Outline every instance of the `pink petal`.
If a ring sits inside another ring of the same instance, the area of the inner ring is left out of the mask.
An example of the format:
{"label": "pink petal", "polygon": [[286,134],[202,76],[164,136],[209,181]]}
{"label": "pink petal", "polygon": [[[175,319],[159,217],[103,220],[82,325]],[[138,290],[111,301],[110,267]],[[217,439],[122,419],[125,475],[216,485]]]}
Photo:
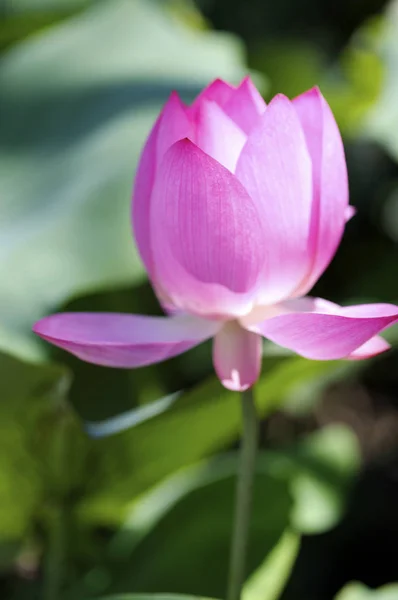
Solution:
{"label": "pink petal", "polygon": [[226,103],[221,105],[225,113],[248,135],[259,121],[260,116],[264,113],[266,106],[265,102],[253,83],[249,77],[246,77],[239,86],[230,96]]}
{"label": "pink petal", "polygon": [[236,176],[242,183],[256,203],[263,223],[266,246],[265,262],[263,267],[261,303],[271,304],[287,297],[292,293],[308,271],[310,260],[308,242],[312,197],[311,164],[300,122],[291,102],[284,95],[278,95],[271,102],[250,136],[241,153],[236,170]]}
{"label": "pink petal", "polygon": [[310,234],[308,240],[312,261],[309,271],[297,291],[300,295],[306,293],[314,284],[331,261],[340,243],[347,218],[348,196],[348,180],[344,149],[339,130],[329,106],[318,88],[314,88],[294,99],[293,103],[301,122],[304,131],[309,152],[312,160],[313,172],[313,204]]}
{"label": "pink petal", "polygon": [[371,340],[381,331],[398,320],[398,306],[383,304],[360,305],[349,307],[340,307],[336,305],[335,313],[332,314],[333,304],[321,299],[309,299],[302,308],[310,311],[310,304],[312,300],[314,308],[317,312],[294,312],[267,319],[249,329],[260,333],[275,343],[290,349],[307,358],[319,360],[330,360],[350,357],[357,358],[365,358],[373,353],[377,353],[388,348],[379,340]]}
{"label": "pink petal", "polygon": [[247,311],[252,299],[263,262],[265,240],[262,227],[255,205],[239,181],[225,168],[188,140],[177,142],[167,153],[157,178],[152,203],[151,235],[156,273],[156,279],[163,291],[177,308],[190,312],[208,315],[234,315]]}
{"label": "pink petal", "polygon": [[220,323],[192,317],[156,317],[111,313],[62,313],[43,318],[34,325],[33,331],[42,338],[85,361],[105,366],[124,368],[143,366],[158,362],[179,354],[195,346],[214,335],[220,327]]}
{"label": "pink petal", "polygon": [[213,342],[213,359],[214,365],[217,375],[224,386],[229,389],[235,391],[242,391],[247,389],[255,383],[259,376],[261,368],[262,342],[260,336],[244,329],[236,322],[233,321],[226,324],[216,335]]}
{"label": "pink petal", "polygon": [[345,221],[347,222],[356,215],[356,211],[357,212],[355,207],[351,205],[347,205],[346,209],[345,210]]}
{"label": "pink petal", "polygon": [[192,134],[192,126],[186,115],[184,107],[176,93],[172,93],[168,101],[165,105],[146,142],[137,169],[133,193],[132,216],[134,235],[140,255],[150,276],[153,272],[153,265],[150,241],[150,229],[149,220],[151,196],[159,160],[167,149],[176,141]]}
{"label": "pink petal", "polygon": [[137,169],[135,179],[133,195],[132,212],[132,222],[134,235],[138,250],[145,267],[149,273],[152,271],[152,258],[149,234],[149,223],[150,201],[154,180],[156,168],[156,145],[160,119],[157,120],[147,140],[140,158]]}
{"label": "pink petal", "polygon": [[348,358],[355,360],[360,360],[370,358],[388,350],[391,348],[390,344],[379,335],[373,337],[364,344],[351,353]]}
{"label": "pink petal", "polygon": [[169,148],[177,141],[188,137],[193,139],[194,133],[194,126],[187,113],[187,109],[184,105],[176,92],[173,92],[163,109],[161,116],[157,141],[157,164],[159,166],[164,155]]}
{"label": "pink petal", "polygon": [[195,115],[201,104],[204,100],[216,102],[219,106],[223,106],[227,102],[229,98],[236,88],[230,84],[221,79],[217,79],[212,82],[205,88],[202,91],[196,98],[189,109],[191,115]]}
{"label": "pink petal", "polygon": [[232,172],[234,172],[237,161],[247,138],[243,132],[223,111],[217,103],[205,100],[203,100],[198,110],[196,122],[197,124],[196,143],[201,149],[220,163]]}

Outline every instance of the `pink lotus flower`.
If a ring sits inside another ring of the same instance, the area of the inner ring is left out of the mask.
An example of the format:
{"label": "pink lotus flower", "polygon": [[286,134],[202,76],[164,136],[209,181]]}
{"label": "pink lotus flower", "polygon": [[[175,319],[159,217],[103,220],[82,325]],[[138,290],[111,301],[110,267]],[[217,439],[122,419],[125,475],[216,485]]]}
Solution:
{"label": "pink lotus flower", "polygon": [[246,77],[237,88],[217,79],[187,108],[174,92],[164,107],[145,145],[136,176],[133,205],[133,224],[136,242],[155,291],[169,317],[92,313],[68,313],[49,316],[35,324],[34,331],[43,338],[89,362],[112,367],[129,368],[151,364],[179,354],[212,337],[214,366],[220,380],[228,389],[243,390],[255,383],[260,373],[262,336],[309,359],[367,358],[385,350],[390,346],[377,334],[398,319],[398,307],[387,304],[368,304],[344,308],[325,300],[305,296],[331,261],[341,240],[346,222],[354,212],[348,204],[347,171],[342,141],[330,108],[316,87],[291,101],[279,94],[267,106],[250,80]]}

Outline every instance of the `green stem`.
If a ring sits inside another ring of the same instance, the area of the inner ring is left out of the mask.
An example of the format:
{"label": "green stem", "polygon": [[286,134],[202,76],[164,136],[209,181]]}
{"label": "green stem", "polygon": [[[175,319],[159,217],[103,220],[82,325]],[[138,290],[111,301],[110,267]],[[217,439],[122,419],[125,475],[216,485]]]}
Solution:
{"label": "green stem", "polygon": [[62,479],[64,472],[68,467],[69,456],[70,424],[70,416],[61,402],[55,417],[56,432],[51,450],[52,456],[52,464],[56,469],[56,473],[60,480],[56,480],[58,493],[54,494],[48,504],[47,545],[43,573],[43,589],[42,600],[59,600],[65,580],[65,566],[67,554],[68,528],[68,512],[65,503],[65,493],[62,486]]}
{"label": "green stem", "polygon": [[43,600],[58,600],[63,582],[64,569],[65,531],[64,515],[62,510],[58,508],[54,508],[49,519],[49,524],[48,547],[46,559],[44,565],[44,579]]}
{"label": "green stem", "polygon": [[235,515],[230,560],[227,600],[240,600],[242,588],[245,579],[246,557],[248,545],[250,520],[256,456],[258,443],[258,423],[252,389],[241,393],[243,429],[239,470],[237,484]]}

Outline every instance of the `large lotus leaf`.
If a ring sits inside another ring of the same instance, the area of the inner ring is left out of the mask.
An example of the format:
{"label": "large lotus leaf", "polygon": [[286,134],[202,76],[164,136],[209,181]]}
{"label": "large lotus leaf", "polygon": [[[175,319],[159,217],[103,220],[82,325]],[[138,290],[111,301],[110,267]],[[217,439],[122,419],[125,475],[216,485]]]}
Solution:
{"label": "large lotus leaf", "polygon": [[[92,593],[131,591],[157,592],[162,591],[199,594],[222,597],[226,580],[238,460],[235,453],[177,473],[138,499],[123,526],[111,543],[103,589],[93,570],[85,579]],[[289,451],[263,452],[258,456],[248,569],[248,575],[252,573],[245,591],[245,600],[260,598],[276,600],[286,583],[297,555],[300,531],[320,532],[335,524],[341,514],[347,495],[347,483],[356,472],[356,448],[349,429],[332,426],[312,435]],[[303,488],[302,479],[311,484]],[[316,513],[308,520],[308,514],[312,512]],[[296,533],[289,532],[291,524]]]}
{"label": "large lotus leaf", "polygon": [[[237,464],[235,456],[226,456],[212,463],[195,467],[175,476],[142,498],[135,507],[124,527],[113,541],[107,563],[108,575],[108,585],[101,593],[142,591],[154,593],[162,591],[194,594],[222,598],[226,587],[231,531],[233,519]],[[292,501],[286,480],[268,472],[264,461],[259,460],[254,491],[247,570],[249,574],[261,564],[265,556],[269,555],[282,536],[288,523]],[[96,581],[92,574],[84,580]]]}
{"label": "large lotus leaf", "polygon": [[[110,523],[122,518],[128,502],[174,472],[222,449],[238,437],[241,425],[241,417],[238,395],[223,388],[213,376],[207,381],[180,395],[167,410],[147,421],[142,421],[131,429],[105,439],[97,439],[93,445],[100,459],[91,473],[91,485],[85,498],[79,509],[81,517],[86,521]],[[345,372],[345,365],[340,362],[316,362],[297,357],[267,359],[264,362],[263,374],[256,387],[256,401],[260,415],[265,416],[278,407],[301,387],[316,382],[337,379]]]}
{"label": "large lotus leaf", "polygon": [[0,72],[0,110],[2,117],[2,133],[0,143],[0,183],[2,198],[0,209],[0,276],[2,283],[0,293],[0,347],[27,357],[39,356],[39,346],[30,331],[32,323],[67,299],[90,289],[108,288],[143,278],[144,272],[135,252],[130,229],[130,199],[134,170],[144,139],[160,108],[172,88],[177,88],[188,99],[213,77],[220,76],[236,81],[243,73],[240,45],[230,36],[192,29],[176,18],[160,3],[149,0],[110,0],[95,3],[84,11],[12,48],[2,60]]}

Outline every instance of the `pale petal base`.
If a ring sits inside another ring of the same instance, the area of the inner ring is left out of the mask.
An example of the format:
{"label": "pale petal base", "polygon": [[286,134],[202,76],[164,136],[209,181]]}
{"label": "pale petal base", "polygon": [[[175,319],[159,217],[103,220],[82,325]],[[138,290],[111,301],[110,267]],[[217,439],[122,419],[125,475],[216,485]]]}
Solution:
{"label": "pale petal base", "polygon": [[262,342],[261,336],[243,329],[237,321],[232,321],[225,324],[221,330],[216,334],[213,344],[213,361],[216,372],[223,385],[228,389],[235,391],[244,391],[253,385],[259,376],[261,368]]}

